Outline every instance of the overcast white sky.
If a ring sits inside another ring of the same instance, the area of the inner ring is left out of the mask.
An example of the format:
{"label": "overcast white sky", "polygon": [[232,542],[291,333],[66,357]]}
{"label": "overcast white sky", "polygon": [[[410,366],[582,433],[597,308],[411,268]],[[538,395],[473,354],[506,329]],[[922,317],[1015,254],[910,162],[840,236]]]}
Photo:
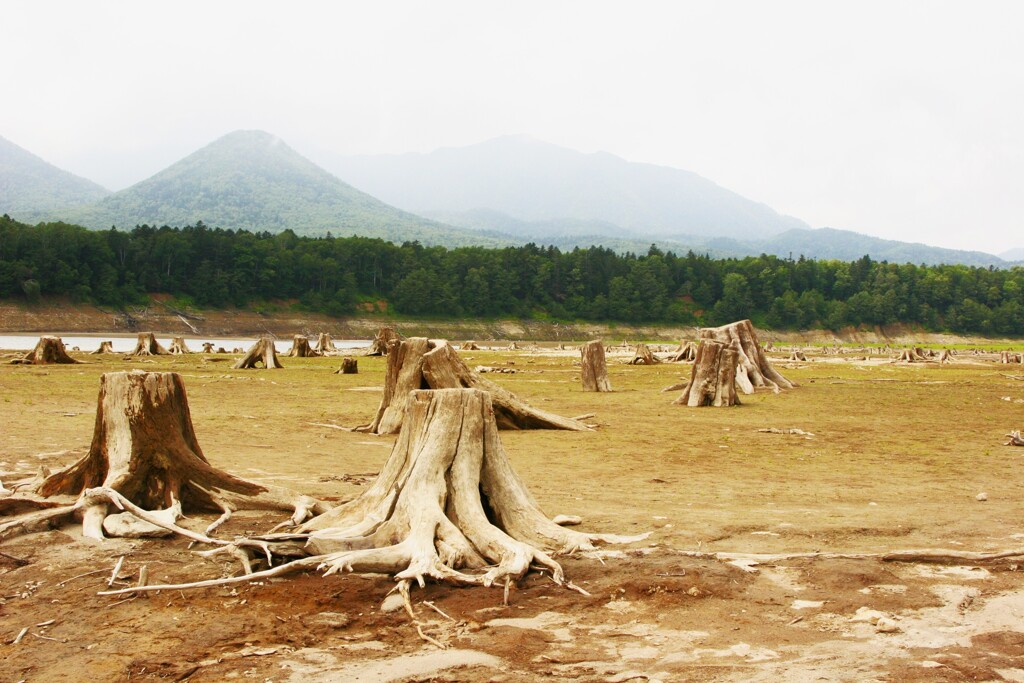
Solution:
{"label": "overcast white sky", "polygon": [[17,0],[1,4],[0,75],[0,135],[63,168],[117,190],[139,181],[230,131],[249,127],[275,133],[300,152],[393,153],[466,145],[504,134],[523,134],[582,151],[608,151],[630,160],[684,168],[817,227],[836,227],[896,239],[999,253],[1024,242],[1024,2],[764,2],[482,2],[305,2],[223,1],[129,2]]}

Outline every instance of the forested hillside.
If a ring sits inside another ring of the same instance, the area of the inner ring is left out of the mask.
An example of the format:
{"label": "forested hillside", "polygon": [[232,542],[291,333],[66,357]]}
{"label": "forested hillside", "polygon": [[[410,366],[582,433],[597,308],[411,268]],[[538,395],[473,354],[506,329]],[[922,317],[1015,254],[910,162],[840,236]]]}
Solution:
{"label": "forested hillside", "polygon": [[360,301],[385,300],[394,312],[416,316],[537,317],[606,321],[716,324],[746,317],[775,328],[839,327],[863,324],[917,323],[933,330],[1014,335],[1024,334],[1024,270],[950,266],[917,266],[876,262],[867,257],[851,262],[782,259],[773,255],[720,260],[692,253],[678,255],[652,248],[646,253],[621,255],[602,247],[563,251],[551,246],[428,248],[412,241],[399,245],[376,238],[305,238],[288,231],[278,234],[210,229],[201,224],[180,229],[140,226],[130,232],[112,230],[97,232],[61,223],[28,226],[4,216],[0,219],[0,298],[30,300],[45,296],[63,296],[115,306],[143,301],[149,293],[168,293],[203,307],[259,305],[272,300],[293,299],[305,308],[340,316],[355,312]]}

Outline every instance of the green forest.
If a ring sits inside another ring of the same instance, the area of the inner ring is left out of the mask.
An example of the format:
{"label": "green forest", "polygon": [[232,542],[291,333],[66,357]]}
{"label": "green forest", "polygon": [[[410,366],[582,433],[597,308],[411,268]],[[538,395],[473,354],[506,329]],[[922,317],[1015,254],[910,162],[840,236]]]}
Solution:
{"label": "green forest", "polygon": [[1012,335],[1024,335],[1024,270],[945,265],[931,266],[877,262],[865,256],[853,262],[782,258],[771,256],[719,259],[691,252],[681,256],[652,247],[644,254],[620,254],[599,246],[568,251],[531,244],[514,247],[425,247],[417,242],[396,243],[366,237],[300,237],[289,230],[278,234],[213,229],[201,224],[181,228],[140,226],[130,231],[93,231],[66,223],[24,224],[5,216],[0,217],[0,299],[34,301],[44,297],[69,297],[74,301],[119,307],[145,302],[150,294],[165,293],[197,308],[260,307],[287,300],[304,309],[340,317],[354,314],[365,301],[385,301],[389,312],[416,317],[534,318],[698,325],[717,325],[746,317],[772,329],[838,328],[857,325],[918,324],[932,331]]}

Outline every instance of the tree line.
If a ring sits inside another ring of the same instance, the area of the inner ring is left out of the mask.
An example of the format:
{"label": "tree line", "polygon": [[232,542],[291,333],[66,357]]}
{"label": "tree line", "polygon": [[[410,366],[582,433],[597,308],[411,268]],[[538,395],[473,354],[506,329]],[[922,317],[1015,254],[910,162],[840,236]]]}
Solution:
{"label": "tree line", "polygon": [[33,300],[46,296],[66,296],[76,301],[119,307],[145,302],[151,293],[166,293],[203,308],[258,306],[286,299],[305,309],[337,316],[351,315],[367,302],[384,301],[392,312],[412,316],[497,318],[504,317],[712,325],[748,318],[771,328],[791,329],[908,323],[936,331],[1014,335],[1024,334],[1024,270],[945,265],[933,266],[877,262],[865,256],[854,262],[782,258],[770,255],[719,259],[691,252],[681,256],[652,246],[645,254],[619,254],[602,246],[567,250],[530,244],[516,247],[427,247],[413,241],[399,245],[381,239],[358,237],[300,237],[290,231],[276,234],[214,229],[200,223],[182,228],[139,226],[130,231],[93,231],[65,223],[25,224],[0,216],[0,298]]}

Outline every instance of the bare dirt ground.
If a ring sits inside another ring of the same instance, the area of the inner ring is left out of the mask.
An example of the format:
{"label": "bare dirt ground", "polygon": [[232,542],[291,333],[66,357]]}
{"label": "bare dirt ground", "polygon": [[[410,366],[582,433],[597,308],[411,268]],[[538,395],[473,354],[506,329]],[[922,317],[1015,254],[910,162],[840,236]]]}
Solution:
{"label": "bare dirt ground", "polygon": [[[0,680],[209,681],[588,681],[1024,681],[1024,571],[1018,561],[952,566],[859,559],[793,558],[750,565],[682,553],[877,553],[914,548],[991,551],[1024,547],[1024,449],[1003,446],[1005,432],[1024,426],[1024,369],[962,354],[951,364],[894,364],[881,357],[815,356],[805,363],[774,362],[799,388],[779,394],[757,392],[735,408],[690,409],[669,404],[676,394],[660,391],[689,373],[689,365],[626,366],[627,352],[610,356],[611,395],[582,393],[572,351],[467,351],[469,365],[505,366],[517,373],[487,376],[540,407],[568,416],[594,412],[595,433],[501,432],[510,459],[546,512],[582,515],[585,531],[653,534],[644,542],[562,560],[569,578],[592,595],[561,589],[541,574],[524,577],[503,607],[501,590],[430,585],[413,591],[413,604],[427,634],[448,647],[442,650],[420,638],[405,612],[381,610],[393,580],[383,575],[301,576],[222,588],[162,592],[133,598],[101,596],[119,556],[126,557],[114,585],[131,586],[145,565],[152,582],[174,582],[233,575],[238,565],[198,558],[181,539],[93,542],[71,527],[18,537],[0,544],[0,553],[30,561],[22,567],[0,556]],[[359,375],[333,375],[340,358],[282,359],[284,370],[233,371],[226,356],[161,357],[149,360],[75,354],[90,365],[33,367],[0,365],[0,481],[7,483],[38,470],[66,466],[85,453],[91,437],[100,374],[120,369],[172,370],[183,374],[199,441],[213,465],[250,479],[279,483],[335,502],[356,496],[384,463],[394,439],[333,429],[368,422],[380,398],[385,360],[359,357]],[[281,518],[257,513],[236,515],[221,535],[265,531]],[[759,432],[770,427],[802,429],[805,435]],[[201,530],[212,519],[198,516],[183,523]]]}

